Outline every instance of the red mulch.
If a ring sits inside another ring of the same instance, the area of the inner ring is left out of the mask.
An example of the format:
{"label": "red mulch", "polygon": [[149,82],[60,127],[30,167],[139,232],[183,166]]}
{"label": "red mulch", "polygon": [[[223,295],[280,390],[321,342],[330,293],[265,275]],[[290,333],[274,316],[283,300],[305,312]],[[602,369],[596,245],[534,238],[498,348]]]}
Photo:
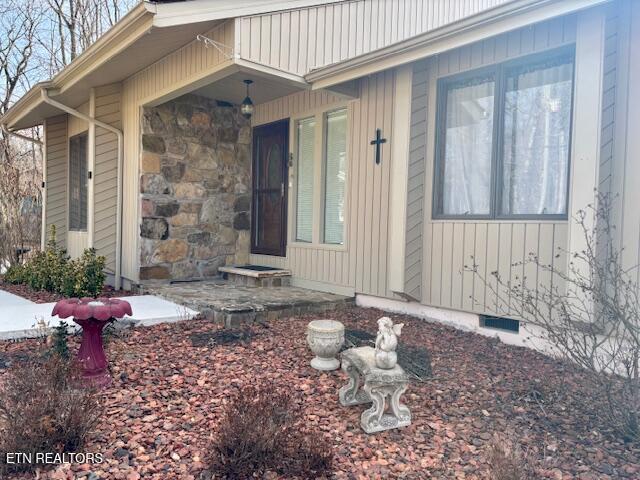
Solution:
{"label": "red mulch", "polygon": [[[592,399],[579,372],[571,367],[527,349],[508,346],[488,338],[417,319],[397,315],[393,320],[405,322],[401,342],[429,347],[435,376],[425,383],[412,383],[404,398],[414,415],[411,427],[368,436],[360,430],[359,419],[362,407],[341,407],[338,401],[337,389],[346,382],[343,372],[319,373],[308,366],[311,355],[305,341],[305,327],[311,316],[273,321],[268,327],[252,326],[255,335],[250,343],[193,347],[189,335],[217,330],[215,325],[204,320],[132,329],[127,336],[115,339],[108,345],[115,382],[105,393],[105,420],[83,451],[104,453],[107,459],[102,465],[74,465],[49,472],[47,478],[80,478],[78,473],[92,471],[104,479],[198,479],[224,405],[232,392],[261,378],[280,388],[290,388],[305,399],[307,420],[332,441],[335,455],[334,479],[398,478],[413,479],[436,478],[490,479],[485,456],[493,434],[511,434],[534,461],[538,478],[565,479],[640,479],[640,452],[617,441],[595,419]],[[379,311],[354,308],[345,312],[328,312],[325,316],[340,319],[348,327],[375,332]],[[0,353],[31,351],[38,342],[0,343]]]}
{"label": "red mulch", "polygon": [[[0,289],[27,299],[36,303],[49,303],[56,302],[64,297],[63,295],[42,290],[41,292],[33,289],[27,285],[21,284],[16,285],[7,283],[0,279]],[[119,297],[135,295],[135,294],[127,290],[115,290],[110,286],[104,286],[102,294],[99,296],[106,297]]]}

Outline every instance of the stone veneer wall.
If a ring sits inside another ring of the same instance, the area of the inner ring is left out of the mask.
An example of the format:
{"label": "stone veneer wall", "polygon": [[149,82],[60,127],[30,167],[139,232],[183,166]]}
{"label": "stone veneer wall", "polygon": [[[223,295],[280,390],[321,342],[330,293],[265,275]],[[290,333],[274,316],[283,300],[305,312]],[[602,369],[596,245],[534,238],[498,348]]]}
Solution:
{"label": "stone veneer wall", "polygon": [[248,263],[250,226],[251,123],[241,115],[237,107],[194,95],[186,95],[157,107],[145,108],[143,112],[141,174],[140,280],[177,280],[205,278],[217,275],[219,266]]}

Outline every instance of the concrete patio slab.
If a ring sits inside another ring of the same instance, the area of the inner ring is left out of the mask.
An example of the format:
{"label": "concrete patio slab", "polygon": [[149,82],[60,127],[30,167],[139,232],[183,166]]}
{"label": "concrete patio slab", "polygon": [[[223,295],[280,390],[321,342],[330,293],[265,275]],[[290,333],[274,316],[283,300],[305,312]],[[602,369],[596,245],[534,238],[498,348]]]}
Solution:
{"label": "concrete patio slab", "polygon": [[[30,302],[26,304],[2,305],[0,312],[0,340],[8,340],[37,337],[46,334],[54,327],[60,324],[60,318],[50,316],[54,303],[37,304]],[[194,318],[198,312],[167,300],[151,295],[121,297],[131,304],[133,313],[131,317],[127,316],[124,320],[136,325],[153,325],[159,323],[169,323]],[[73,321],[66,321],[71,325]]]}
{"label": "concrete patio slab", "polygon": [[7,292],[3,290],[0,290],[0,309],[4,309],[6,307],[10,307],[24,305],[29,305],[34,304],[34,302],[14,294]]}

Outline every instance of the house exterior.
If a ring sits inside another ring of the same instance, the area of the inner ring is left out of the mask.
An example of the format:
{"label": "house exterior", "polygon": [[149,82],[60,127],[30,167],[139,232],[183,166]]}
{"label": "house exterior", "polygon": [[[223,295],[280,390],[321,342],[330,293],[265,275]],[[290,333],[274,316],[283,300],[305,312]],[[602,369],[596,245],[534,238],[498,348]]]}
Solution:
{"label": "house exterior", "polygon": [[[142,282],[197,279],[216,275],[220,266],[248,263],[289,269],[294,285],[359,297],[362,303],[478,326],[478,315],[498,312],[496,296],[464,268],[473,259],[488,278],[493,270],[505,277],[520,275],[546,285],[553,280],[527,264],[520,273],[509,266],[533,254],[555,265],[567,264],[563,250],[579,251],[585,242],[573,215],[594,200],[594,189],[616,193],[617,244],[625,246],[624,261],[636,265],[640,255],[640,190],[634,185],[640,171],[640,93],[640,3],[629,0],[269,0],[193,0],[182,2],[142,2],[95,44],[51,80],[34,86],[0,121],[11,132],[42,124],[45,132],[43,231],[53,224],[71,256],[90,246],[106,257],[111,282],[128,287]],[[238,108],[247,94],[246,80],[253,81],[247,92],[256,108],[249,120]]]}

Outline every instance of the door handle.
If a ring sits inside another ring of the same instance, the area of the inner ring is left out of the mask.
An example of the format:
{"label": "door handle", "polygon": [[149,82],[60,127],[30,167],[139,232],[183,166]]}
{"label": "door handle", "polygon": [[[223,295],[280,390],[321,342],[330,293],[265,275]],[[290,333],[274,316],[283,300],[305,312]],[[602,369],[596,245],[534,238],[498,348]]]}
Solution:
{"label": "door handle", "polygon": [[285,185],[284,182],[281,182],[281,198],[284,198],[285,189]]}

